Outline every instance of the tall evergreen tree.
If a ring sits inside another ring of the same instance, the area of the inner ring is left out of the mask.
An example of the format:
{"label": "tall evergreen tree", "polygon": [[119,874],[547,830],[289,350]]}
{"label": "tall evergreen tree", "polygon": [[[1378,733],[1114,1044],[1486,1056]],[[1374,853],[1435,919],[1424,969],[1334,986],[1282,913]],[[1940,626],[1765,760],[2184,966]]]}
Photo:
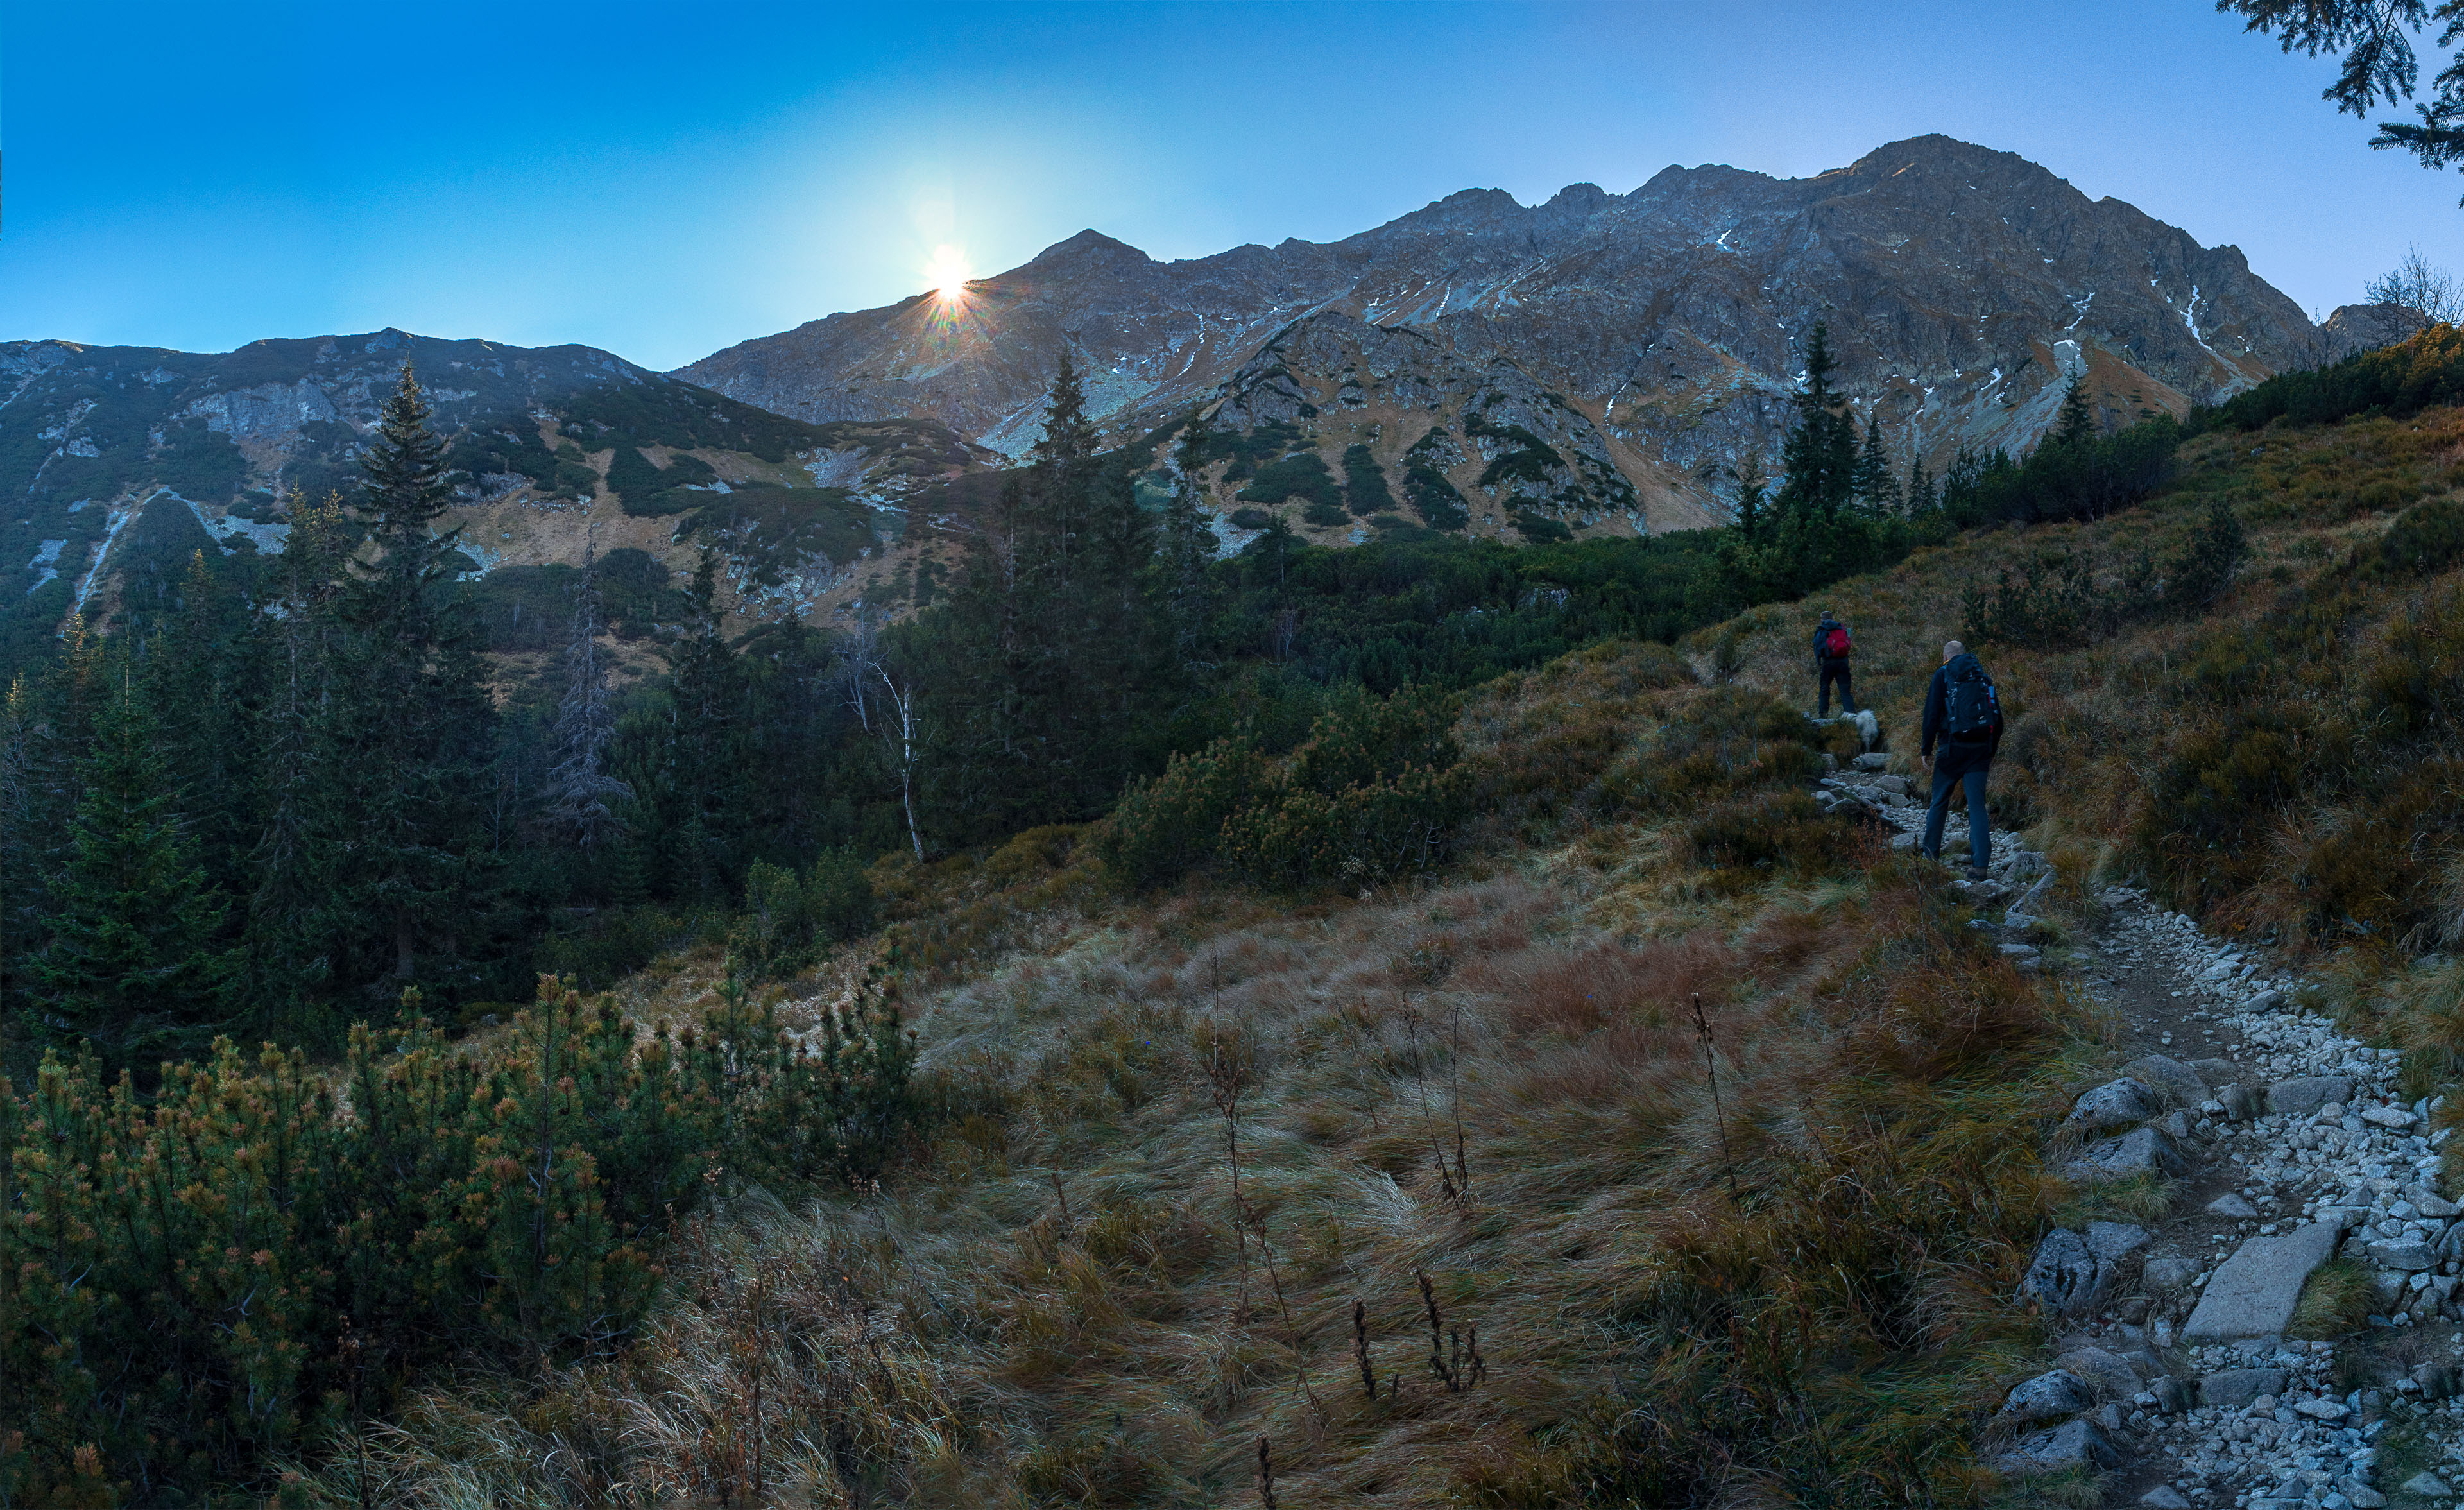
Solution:
{"label": "tall evergreen tree", "polygon": [[346,852],[340,889],[352,916],[367,919],[398,979],[412,978],[423,938],[454,939],[453,929],[484,887],[486,770],[493,751],[494,708],[485,689],[477,626],[455,582],[458,530],[438,534],[433,524],[452,496],[443,442],[429,427],[430,411],[407,362],[382,412],[378,433],[362,455],[363,515],[372,516],[379,560],[355,573],[345,589],[346,674],[337,681],[336,756],[331,774],[340,785]]}
{"label": "tall evergreen tree", "polygon": [[1939,503],[1938,488],[1920,455],[1912,462],[1904,491],[1905,510],[1912,518],[1931,512]]}
{"label": "tall evergreen tree", "polygon": [[1804,385],[1796,397],[1797,419],[1783,444],[1783,479],[1774,500],[1781,511],[1798,520],[1829,523],[1848,510],[1855,494],[1858,438],[1854,417],[1831,384],[1837,363],[1831,349],[1826,324],[1815,324],[1806,351]]}
{"label": "tall evergreen tree", "polygon": [[1177,666],[1196,666],[1207,658],[1206,639],[1218,604],[1213,566],[1220,544],[1199,500],[1204,431],[1195,413],[1178,440],[1175,461],[1180,476],[1164,512],[1157,552],[1158,598],[1171,638],[1171,658]]}
{"label": "tall evergreen tree", "polygon": [[605,655],[598,641],[601,630],[594,541],[587,541],[566,658],[566,687],[552,738],[555,758],[547,798],[549,821],[585,853],[595,853],[624,832],[609,804],[631,799],[633,788],[605,770],[605,752],[616,729],[607,686]]}
{"label": "tall evergreen tree", "polygon": [[1047,404],[1045,430],[1024,469],[1008,479],[967,547],[964,580],[956,591],[926,675],[927,724],[936,747],[929,763],[937,800],[931,805],[961,833],[992,833],[1085,816],[1116,793],[1129,753],[1126,724],[1144,716],[1154,639],[1149,586],[1155,530],[1136,504],[1131,478],[1115,458],[1100,457],[1072,365],[1064,357]]}
{"label": "tall evergreen tree", "polygon": [[24,1023],[36,1039],[65,1045],[85,1038],[110,1068],[143,1068],[157,1059],[192,1054],[207,1042],[227,1010],[232,960],[220,933],[228,906],[208,881],[184,831],[149,700],[123,656],[84,762],[68,864],[52,889],[50,943],[33,962],[33,1007]]}
{"label": "tall evergreen tree", "polygon": [[335,497],[314,505],[295,491],[289,503],[291,529],[272,580],[271,611],[258,621],[262,692],[255,722],[259,828],[250,856],[244,956],[254,978],[252,994],[264,1010],[287,1015],[332,976],[336,964],[326,933],[341,817],[333,761],[341,628],[339,612],[341,566],[354,540]]}
{"label": "tall evergreen tree", "polygon": [[1732,512],[1734,526],[1743,540],[1753,543],[1759,539],[1769,506],[1768,482],[1761,458],[1749,453],[1728,471],[1736,489]]}
{"label": "tall evergreen tree", "polygon": [[2097,437],[2099,427],[2092,408],[2086,399],[2084,376],[2078,376],[2069,384],[2055,425],[2047,436],[2044,444],[2065,448],[2082,447]]}
{"label": "tall evergreen tree", "polygon": [[1858,504],[1870,514],[1886,515],[1899,513],[1902,500],[1897,480],[1890,466],[1881,431],[1879,411],[1869,417],[1862,445],[1859,453],[1853,479],[1853,489]]}
{"label": "tall evergreen tree", "polygon": [[710,903],[733,899],[738,870],[750,859],[737,851],[735,829],[743,806],[743,683],[741,670],[726,640],[717,582],[718,557],[705,546],[688,590],[689,627],[671,651],[665,745],[657,781],[664,833],[664,877],[669,888]]}

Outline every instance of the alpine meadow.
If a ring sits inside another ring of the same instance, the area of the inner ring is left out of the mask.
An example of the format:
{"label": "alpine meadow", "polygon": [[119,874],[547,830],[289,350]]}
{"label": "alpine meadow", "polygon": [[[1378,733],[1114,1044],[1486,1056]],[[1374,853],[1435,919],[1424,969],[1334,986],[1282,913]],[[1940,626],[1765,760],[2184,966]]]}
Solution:
{"label": "alpine meadow", "polygon": [[[1980,19],[1888,7],[1812,66],[1729,14],[1611,7],[963,5],[929,27],[857,4],[667,19],[522,4],[399,34],[337,12],[317,34],[126,1],[127,74],[74,141],[56,18],[30,15],[0,310],[69,334],[0,342],[0,1510],[2464,1510],[2464,267],[2436,171],[2464,166],[2464,0],[2257,0]],[[246,144],[164,112],[228,112],[195,79],[253,70],[275,87],[367,75],[350,162],[261,104]],[[1788,173],[1646,164],[1716,132]],[[2067,94],[2009,105],[2014,56]],[[2306,68],[2316,110],[2255,102]]]}

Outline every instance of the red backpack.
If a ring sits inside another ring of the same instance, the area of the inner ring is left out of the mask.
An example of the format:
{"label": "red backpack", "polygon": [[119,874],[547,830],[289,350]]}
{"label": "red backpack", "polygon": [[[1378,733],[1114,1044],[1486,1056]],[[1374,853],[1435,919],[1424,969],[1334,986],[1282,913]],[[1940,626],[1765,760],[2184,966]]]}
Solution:
{"label": "red backpack", "polygon": [[1848,658],[1852,653],[1852,643],[1849,630],[1843,625],[1836,625],[1829,632],[1824,640],[1824,654],[1828,658],[1841,659]]}

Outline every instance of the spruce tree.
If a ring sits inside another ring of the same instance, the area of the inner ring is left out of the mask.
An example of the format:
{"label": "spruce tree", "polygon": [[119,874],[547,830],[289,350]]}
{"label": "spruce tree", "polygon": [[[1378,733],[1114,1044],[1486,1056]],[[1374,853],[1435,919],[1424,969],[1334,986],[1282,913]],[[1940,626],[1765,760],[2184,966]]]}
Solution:
{"label": "spruce tree", "polygon": [[1904,492],[1905,511],[1912,517],[1928,513],[1936,507],[1939,500],[1936,486],[1921,456],[1912,462]]}
{"label": "spruce tree", "polygon": [[2054,427],[2044,444],[2065,448],[2082,447],[2097,437],[2099,427],[2092,408],[2087,400],[2083,376],[2074,378],[2068,387]]}
{"label": "spruce tree", "polygon": [[1796,397],[1797,419],[1783,446],[1783,479],[1774,500],[1782,512],[1797,520],[1828,524],[1846,512],[1854,498],[1858,442],[1855,421],[1830,382],[1837,366],[1824,323],[1815,326],[1806,351],[1804,386]]}
{"label": "spruce tree", "polygon": [[1767,480],[1760,456],[1749,454],[1728,470],[1737,487],[1732,512],[1734,526],[1742,539],[1749,543],[1759,541],[1769,504]]}
{"label": "spruce tree", "polygon": [[351,918],[365,920],[363,963],[390,955],[392,976],[410,979],[423,938],[451,934],[484,886],[486,770],[493,753],[495,712],[484,684],[477,626],[454,584],[458,530],[438,534],[433,525],[452,496],[443,442],[429,427],[430,411],[407,363],[360,464],[365,480],[360,505],[383,555],[349,580],[343,601],[346,674],[337,680],[336,748],[331,775],[340,785],[340,832],[350,848],[338,893]]}
{"label": "spruce tree", "polygon": [[717,582],[718,557],[705,546],[688,590],[689,629],[670,653],[668,735],[660,779],[670,886],[707,903],[732,899],[738,862],[735,827],[743,807],[743,689],[741,670],[726,640]]}
{"label": "spruce tree", "polygon": [[[924,723],[932,736],[933,811],[958,833],[979,837],[1087,815],[1116,794],[1133,744],[1130,727],[1151,717],[1158,657],[1151,585],[1155,528],[1136,503],[1133,477],[1117,457],[1099,456],[1073,366],[1064,358],[1047,405],[1045,433],[1022,472],[1011,475],[968,544],[964,575],[926,656]],[[1186,545],[1193,522],[1185,515],[1180,525]]]}
{"label": "spruce tree", "polygon": [[584,853],[595,853],[624,832],[608,804],[631,799],[632,788],[605,771],[605,751],[616,731],[607,686],[605,655],[597,641],[601,628],[596,578],[595,542],[587,541],[566,658],[566,686],[552,737],[555,763],[549,774],[548,820]]}
{"label": "spruce tree", "polygon": [[198,863],[186,834],[148,699],[123,660],[81,770],[83,790],[72,824],[71,857],[53,888],[49,943],[32,964],[33,1007],[24,1023],[37,1040],[64,1045],[85,1038],[110,1069],[143,1068],[160,1059],[191,1055],[206,1043],[227,1010],[233,963],[220,933],[228,907]]}
{"label": "spruce tree", "polygon": [[1853,486],[1857,501],[1868,514],[1882,515],[1898,513],[1901,502],[1901,495],[1887,456],[1877,412],[1869,418],[1862,445],[1856,464]]}
{"label": "spruce tree", "polygon": [[1214,564],[1220,544],[1199,498],[1203,463],[1204,430],[1194,414],[1181,435],[1175,458],[1180,477],[1164,512],[1157,557],[1158,596],[1171,638],[1171,658],[1176,667],[1195,667],[1207,661],[1206,636],[1216,610]]}
{"label": "spruce tree", "polygon": [[264,1010],[288,1017],[332,968],[325,919],[333,899],[334,866],[346,840],[340,831],[340,783],[333,769],[341,628],[338,611],[342,565],[353,540],[336,497],[313,505],[295,491],[289,502],[291,529],[273,576],[271,611],[257,620],[260,695],[254,722],[258,831],[247,862],[251,878],[243,951],[253,979],[250,993]]}

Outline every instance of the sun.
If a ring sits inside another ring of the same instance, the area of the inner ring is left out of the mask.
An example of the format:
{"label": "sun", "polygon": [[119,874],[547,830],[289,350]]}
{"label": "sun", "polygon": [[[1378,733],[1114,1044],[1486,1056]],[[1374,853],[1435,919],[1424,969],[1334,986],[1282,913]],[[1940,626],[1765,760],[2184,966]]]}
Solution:
{"label": "sun", "polygon": [[972,270],[961,249],[947,244],[936,247],[925,270],[938,299],[947,303],[963,302]]}

